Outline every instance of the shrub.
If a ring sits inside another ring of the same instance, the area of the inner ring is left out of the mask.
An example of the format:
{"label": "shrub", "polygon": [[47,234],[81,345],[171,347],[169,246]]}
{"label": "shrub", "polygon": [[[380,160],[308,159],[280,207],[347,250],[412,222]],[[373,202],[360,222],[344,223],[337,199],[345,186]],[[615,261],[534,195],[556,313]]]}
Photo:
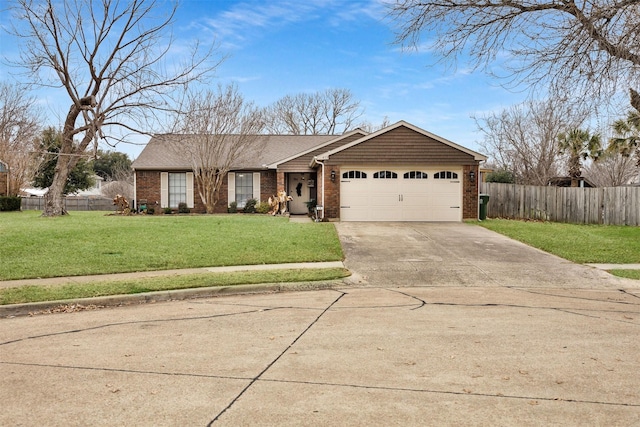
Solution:
{"label": "shrub", "polygon": [[9,196],[0,196],[0,211],[19,211],[21,208],[21,197]]}
{"label": "shrub", "polygon": [[313,214],[316,206],[317,206],[317,202],[316,199],[312,199],[305,203],[308,209],[308,212],[312,214],[312,212]]}
{"label": "shrub", "polygon": [[186,203],[182,202],[183,203],[179,203],[178,208],[178,213],[190,213],[190,209],[188,208]]}
{"label": "shrub", "polygon": [[229,204],[228,211],[230,213],[237,213],[237,202],[234,201]]}
{"label": "shrub", "polygon": [[167,207],[163,209],[164,214],[172,214],[172,209],[168,207]]}
{"label": "shrub", "polygon": [[513,173],[507,170],[498,170],[487,174],[486,178],[486,182],[505,183],[515,183],[515,178]]}
{"label": "shrub", "polygon": [[261,202],[257,205],[256,210],[256,212],[261,214],[265,214],[268,213],[271,207],[268,202]]}
{"label": "shrub", "polygon": [[148,207],[150,208],[147,208],[146,213],[150,215],[154,215],[155,211],[156,210],[152,207]]}
{"label": "shrub", "polygon": [[255,199],[250,199],[246,201],[245,206],[243,210],[246,213],[254,213],[256,212],[256,208],[257,200]]}

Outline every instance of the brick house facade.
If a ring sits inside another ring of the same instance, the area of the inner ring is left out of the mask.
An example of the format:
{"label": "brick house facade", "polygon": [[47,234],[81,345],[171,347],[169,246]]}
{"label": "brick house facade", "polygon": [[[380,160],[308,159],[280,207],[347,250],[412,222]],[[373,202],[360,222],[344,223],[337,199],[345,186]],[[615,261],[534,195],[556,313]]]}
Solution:
{"label": "brick house facade", "polygon": [[[305,214],[307,202],[314,200],[322,209],[323,218],[334,220],[396,220],[457,221],[477,218],[479,165],[487,157],[404,122],[398,123],[370,134],[358,129],[339,136],[279,135],[266,135],[266,149],[248,163],[238,165],[224,179],[215,212],[227,212],[229,203],[251,197],[263,202],[279,191],[285,191],[294,199],[290,204],[291,214]],[[182,188],[187,181],[186,201],[193,212],[205,212],[190,170],[184,159],[167,151],[160,140],[153,138],[134,163],[136,190],[135,200],[144,201],[158,213],[168,204],[172,194],[178,192],[166,181],[175,175]]]}

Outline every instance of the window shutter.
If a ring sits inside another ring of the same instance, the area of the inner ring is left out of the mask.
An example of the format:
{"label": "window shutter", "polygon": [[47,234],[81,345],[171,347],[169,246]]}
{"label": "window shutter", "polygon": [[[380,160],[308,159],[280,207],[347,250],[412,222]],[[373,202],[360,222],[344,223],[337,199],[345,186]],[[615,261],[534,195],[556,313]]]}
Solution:
{"label": "window shutter", "polygon": [[261,173],[259,172],[254,172],[253,175],[253,198],[259,202],[261,201],[260,198],[261,194],[260,189],[260,181]]}
{"label": "window shutter", "polygon": [[194,176],[193,172],[187,172],[186,175],[186,199],[187,207],[190,208],[194,208]]}
{"label": "window shutter", "polygon": [[161,199],[160,203],[162,209],[168,207],[169,198],[168,179],[168,172],[161,172],[160,177],[161,185]]}
{"label": "window shutter", "polygon": [[233,202],[235,201],[235,172],[230,172],[227,174],[228,186],[228,206]]}

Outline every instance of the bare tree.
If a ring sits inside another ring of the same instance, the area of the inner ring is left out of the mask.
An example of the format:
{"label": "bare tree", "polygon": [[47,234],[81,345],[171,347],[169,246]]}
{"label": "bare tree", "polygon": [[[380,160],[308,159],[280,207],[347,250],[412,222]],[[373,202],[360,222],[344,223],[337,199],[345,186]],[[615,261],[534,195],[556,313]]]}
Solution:
{"label": "bare tree", "polygon": [[220,191],[224,178],[231,169],[245,164],[248,157],[258,155],[264,149],[265,139],[261,134],[264,128],[263,113],[251,103],[246,101],[233,84],[225,87],[219,86],[217,92],[210,91],[189,94],[185,103],[173,126],[173,132],[166,137],[170,139],[172,148],[182,156],[188,158],[191,164],[195,183],[200,197],[208,213],[213,213],[220,196]]}
{"label": "bare tree", "polygon": [[149,128],[149,121],[171,108],[170,96],[174,90],[206,77],[218,64],[207,62],[211,56],[211,49],[202,52],[197,43],[183,62],[168,62],[169,57],[174,58],[170,30],[177,5],[170,8],[164,17],[160,11],[166,3],[154,0],[135,0],[123,2],[115,0],[68,0],[54,1],[16,0],[13,7],[14,16],[12,33],[21,44],[21,56],[19,64],[27,69],[35,80],[34,84],[60,88],[71,103],[62,127],[63,139],[52,184],[46,196],[43,216],[64,215],[63,191],[69,172],[90,146],[96,151],[99,140],[115,144],[121,141],[108,128],[117,127],[130,131],[141,131]]}
{"label": "bare tree", "polygon": [[265,109],[266,129],[273,134],[315,135],[324,134],[332,135],[341,134],[353,128],[357,120],[362,114],[359,101],[355,100],[352,92],[347,89],[328,89],[321,92],[316,92],[312,94],[302,93],[295,95],[287,95]]}
{"label": "bare tree", "polygon": [[35,99],[26,95],[24,89],[6,82],[0,82],[0,160],[9,166],[8,195],[13,196],[18,195],[20,188],[30,183],[37,168],[39,157],[36,152],[41,129],[38,122],[38,111],[35,107]]}
{"label": "bare tree", "polygon": [[111,169],[109,175],[103,183],[101,187],[101,194],[109,198],[114,198],[118,195],[124,196],[129,201],[133,200],[134,192],[134,182],[133,171],[130,166],[123,164],[116,164]]}
{"label": "bare tree", "polygon": [[390,121],[388,116],[385,116],[382,121],[382,122],[376,125],[368,121],[364,121],[357,125],[357,127],[368,133],[372,133],[384,128],[388,127],[390,125]]}
{"label": "bare tree", "polygon": [[480,143],[485,153],[489,155],[499,169],[511,171],[518,183],[533,185],[547,185],[549,179],[559,174],[561,158],[559,154],[558,137],[563,130],[579,127],[584,119],[584,115],[578,111],[572,109],[563,103],[552,101],[529,101],[522,104],[513,106],[498,113],[492,113],[479,118],[475,118],[478,128],[484,135],[484,141]]}
{"label": "bare tree", "polygon": [[[488,69],[497,62],[498,56],[512,58],[506,65],[515,81],[535,85],[549,85],[557,89],[565,88],[583,101],[597,101],[613,95],[618,88],[637,88],[640,71],[640,2],[633,0],[600,0],[586,1],[564,0],[488,0],[484,1],[464,0],[395,0],[389,6],[390,17],[399,25],[396,42],[404,46],[417,46],[423,33],[435,37],[429,47],[449,63],[467,55],[476,69]],[[632,103],[636,109],[640,109],[640,96],[632,90]]]}
{"label": "bare tree", "polygon": [[625,156],[619,153],[611,152],[606,152],[595,162],[591,162],[585,166],[583,175],[595,185],[599,187],[611,187],[620,186],[628,183],[638,176],[638,171],[634,157]]}

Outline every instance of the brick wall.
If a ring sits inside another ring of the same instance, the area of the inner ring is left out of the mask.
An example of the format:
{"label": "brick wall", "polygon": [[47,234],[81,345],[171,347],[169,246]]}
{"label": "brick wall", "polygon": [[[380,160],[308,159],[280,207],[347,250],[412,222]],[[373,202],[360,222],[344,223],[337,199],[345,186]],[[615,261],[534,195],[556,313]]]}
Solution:
{"label": "brick wall", "polygon": [[[325,166],[324,180],[326,188],[325,189],[325,201],[324,199],[325,207],[325,218],[330,219],[340,219],[340,175],[341,177],[340,169],[336,164],[331,166]],[[333,182],[331,179],[331,173],[332,169],[335,173],[335,178]]]}
{"label": "brick wall", "polygon": [[[276,171],[272,170],[261,172],[260,186],[261,198],[263,202],[267,201],[269,197],[276,195],[278,190],[277,182]],[[283,183],[284,181],[284,173],[280,173],[283,175]]]}
{"label": "brick wall", "polygon": [[286,190],[285,181],[285,173],[283,172],[277,172],[277,191],[284,191]]}
{"label": "brick wall", "polygon": [[160,190],[160,171],[136,171],[136,193],[137,201],[146,199],[148,208],[154,208],[156,213],[161,213],[160,204],[161,197]]}
{"label": "brick wall", "polygon": [[[138,200],[147,199],[147,207],[154,207],[156,213],[163,213],[160,207],[161,193],[161,186],[160,181],[161,171],[137,171],[136,176],[137,196]],[[266,201],[271,196],[277,193],[276,186],[276,171],[262,171],[260,178],[260,194],[261,201]],[[219,199],[215,209],[215,213],[228,213],[228,180],[226,176],[219,191]],[[194,207],[190,211],[194,213],[205,213],[206,209],[202,201],[196,183],[196,188],[194,188]],[[284,173],[280,173],[282,176],[282,188],[284,188]]]}
{"label": "brick wall", "polygon": [[7,191],[8,173],[4,172],[0,172],[0,196],[5,196],[7,195]]}
{"label": "brick wall", "polygon": [[[463,219],[478,219],[478,190],[479,170],[478,165],[467,165],[463,167]],[[475,175],[474,181],[471,183],[470,176],[470,172],[473,171]]]}

